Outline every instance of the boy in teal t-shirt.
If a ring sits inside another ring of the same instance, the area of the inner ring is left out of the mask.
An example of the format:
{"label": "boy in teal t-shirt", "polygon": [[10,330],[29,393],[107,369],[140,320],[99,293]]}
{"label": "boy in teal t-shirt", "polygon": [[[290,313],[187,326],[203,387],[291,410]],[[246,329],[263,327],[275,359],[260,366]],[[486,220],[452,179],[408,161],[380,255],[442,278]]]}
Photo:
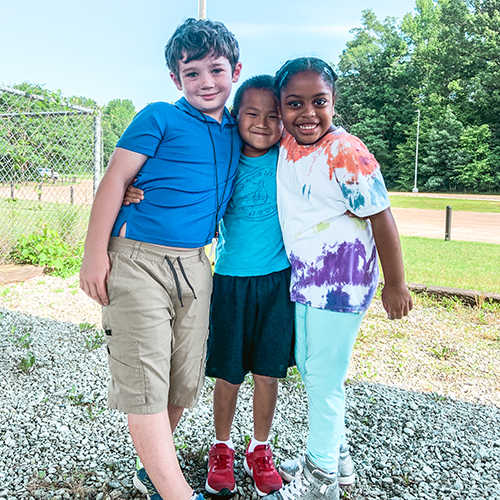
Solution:
{"label": "boy in teal t-shirt", "polygon": [[[216,439],[209,452],[208,474],[205,486],[209,493],[222,495],[234,493],[236,489],[233,465],[236,457],[230,435],[240,385],[248,372],[252,373],[254,381],[254,433],[245,454],[244,465],[246,471],[253,479],[257,493],[262,496],[282,487],[282,481],[274,465],[268,439],[277,399],[278,379],[286,376],[287,368],[293,365],[293,326],[294,306],[289,299],[290,267],[285,251],[277,211],[276,186],[277,144],[281,136],[282,126],[278,114],[271,76],[261,75],[245,81],[236,92],[232,112],[237,119],[239,132],[244,144],[238,167],[234,192],[220,225],[219,239],[217,244],[213,292],[212,296],[206,374],[216,378],[214,394],[214,418]],[[148,198],[133,188],[129,188],[126,201],[133,202]]]}

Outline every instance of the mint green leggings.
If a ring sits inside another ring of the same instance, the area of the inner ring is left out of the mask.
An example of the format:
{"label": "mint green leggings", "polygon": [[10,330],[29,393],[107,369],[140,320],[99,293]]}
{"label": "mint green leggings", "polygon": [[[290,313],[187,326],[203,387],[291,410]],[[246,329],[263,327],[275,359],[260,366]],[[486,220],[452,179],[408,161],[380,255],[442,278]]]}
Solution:
{"label": "mint green leggings", "polygon": [[313,308],[302,304],[296,304],[296,337],[295,354],[297,366],[305,385],[309,406],[309,433],[307,447],[307,453],[315,465],[331,472],[338,472],[339,447],[344,436],[345,392],[344,385],[353,348],[364,314],[342,313]]}

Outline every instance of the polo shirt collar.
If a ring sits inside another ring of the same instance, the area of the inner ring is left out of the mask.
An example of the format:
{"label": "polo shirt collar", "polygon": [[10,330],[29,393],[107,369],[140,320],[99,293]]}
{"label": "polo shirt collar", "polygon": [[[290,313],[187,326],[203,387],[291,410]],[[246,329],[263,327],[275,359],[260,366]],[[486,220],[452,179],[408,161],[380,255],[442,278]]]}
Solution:
{"label": "polo shirt collar", "polygon": [[179,109],[190,114],[190,115],[203,121],[213,122],[219,125],[223,126],[227,124],[231,125],[235,125],[235,121],[225,106],[223,114],[222,122],[220,123],[216,120],[210,116],[206,115],[191,105],[184,96],[182,98],[175,102],[175,106]]}

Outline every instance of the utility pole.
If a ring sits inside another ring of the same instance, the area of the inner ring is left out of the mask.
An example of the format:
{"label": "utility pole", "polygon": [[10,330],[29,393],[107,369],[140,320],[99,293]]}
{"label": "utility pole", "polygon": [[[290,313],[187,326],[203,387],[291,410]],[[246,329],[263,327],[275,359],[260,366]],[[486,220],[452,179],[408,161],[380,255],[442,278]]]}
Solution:
{"label": "utility pole", "polygon": [[206,0],[199,0],[199,6],[198,15],[198,19],[206,19]]}
{"label": "utility pole", "polygon": [[417,128],[416,143],[415,164],[414,188],[412,190],[413,193],[418,193],[417,182],[417,175],[418,155],[419,131],[420,111],[421,110],[417,110],[418,117],[417,118]]}

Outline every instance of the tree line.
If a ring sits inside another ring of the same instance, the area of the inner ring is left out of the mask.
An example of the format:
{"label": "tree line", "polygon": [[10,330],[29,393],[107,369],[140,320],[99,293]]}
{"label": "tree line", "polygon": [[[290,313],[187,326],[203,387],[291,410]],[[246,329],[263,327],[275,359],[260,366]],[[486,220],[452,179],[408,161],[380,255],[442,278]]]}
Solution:
{"label": "tree line", "polygon": [[415,11],[405,15],[401,22],[391,17],[379,22],[372,10],[363,10],[361,27],[353,29],[354,39],[347,44],[336,67],[339,75],[335,122],[362,139],[379,161],[388,187],[397,190],[412,190],[414,183],[417,125],[420,111],[418,154],[418,189],[422,191],[499,192],[500,186],[500,0],[417,0]]}
{"label": "tree line", "polygon": [[[500,0],[417,0],[414,12],[406,14],[401,21],[389,16],[381,22],[370,9],[363,11],[361,26],[352,30],[355,39],[347,43],[336,68],[339,75],[335,122],[362,139],[380,163],[387,185],[390,189],[410,191],[414,184],[417,129],[419,125],[418,150],[418,187],[419,191],[500,192]],[[0,126],[0,171],[6,168],[21,170],[25,167],[28,152],[34,152],[36,158],[30,162],[41,166],[59,164],[78,165],[84,163],[80,153],[65,146],[64,134],[73,135],[77,144],[86,141],[92,130],[82,132],[81,125],[74,116],[64,117],[63,127],[40,126],[33,116],[17,117],[25,127],[24,132]],[[103,133],[103,165],[107,165],[117,141],[137,111],[130,99],[114,99],[101,109]],[[15,88],[46,96],[48,102],[32,101],[29,108],[20,111],[52,109],[49,102],[56,103],[62,100],[60,91],[50,92],[37,85],[22,83]],[[0,104],[4,114],[12,111],[15,98],[0,92]],[[97,103],[91,99],[75,96],[68,99],[69,103],[96,109]]]}
{"label": "tree line", "polygon": [[[99,107],[95,101],[86,97],[74,96],[65,99],[59,91],[51,91],[44,89],[42,85],[25,82],[12,87],[26,93],[26,96],[0,91],[0,182],[22,182],[35,181],[41,178],[40,172],[50,172],[49,177],[56,172],[60,176],[68,177],[91,172],[94,160],[94,114],[80,113],[78,107],[97,111]],[[136,113],[135,107],[130,99],[114,99],[100,109],[102,130],[103,165],[107,164],[117,141]]]}

